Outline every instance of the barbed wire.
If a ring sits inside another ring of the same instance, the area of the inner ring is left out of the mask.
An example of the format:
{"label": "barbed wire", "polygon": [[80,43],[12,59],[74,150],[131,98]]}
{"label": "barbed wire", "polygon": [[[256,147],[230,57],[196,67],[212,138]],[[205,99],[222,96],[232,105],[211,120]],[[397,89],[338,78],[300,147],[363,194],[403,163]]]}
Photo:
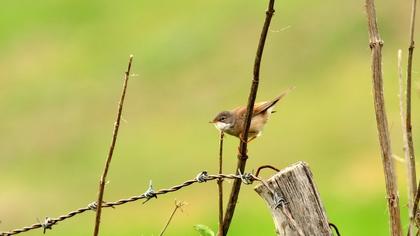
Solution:
{"label": "barbed wire", "polygon": [[[122,205],[131,202],[137,201],[142,199],[146,199],[143,204],[153,198],[157,198],[157,196],[177,191],[181,189],[191,185],[195,183],[202,183],[219,179],[240,179],[245,184],[251,184],[255,181],[259,181],[264,183],[261,179],[254,175],[250,173],[228,174],[222,174],[208,175],[207,171],[202,171],[193,179],[185,181],[181,184],[173,186],[169,188],[160,189],[156,191],[154,190],[152,185],[152,181],[150,181],[148,189],[144,193],[140,195],[134,196],[128,198],[122,199],[112,202],[103,202],[102,208],[107,208]],[[24,227],[6,232],[0,232],[0,236],[5,236],[14,235],[36,229],[42,228],[44,234],[49,229],[51,230],[53,226],[60,222],[73,217],[77,215],[81,214],[87,211],[96,211],[97,205],[98,203],[94,202],[89,204],[85,207],[83,207],[60,216],[56,218],[52,218],[46,217],[44,222],[40,222]]]}
{"label": "barbed wire", "polygon": [[[272,208],[276,210],[276,209],[280,209],[280,210],[284,215],[288,221],[289,225],[294,229],[299,236],[304,236],[304,234],[302,230],[293,217],[291,213],[287,207],[286,206],[288,203],[284,197],[279,193],[274,191],[269,185],[267,182],[257,177],[256,176],[256,180],[260,181],[271,193],[273,198],[273,205],[271,205]],[[258,170],[257,175],[259,172]],[[257,169],[260,170],[260,169],[261,168]]]}

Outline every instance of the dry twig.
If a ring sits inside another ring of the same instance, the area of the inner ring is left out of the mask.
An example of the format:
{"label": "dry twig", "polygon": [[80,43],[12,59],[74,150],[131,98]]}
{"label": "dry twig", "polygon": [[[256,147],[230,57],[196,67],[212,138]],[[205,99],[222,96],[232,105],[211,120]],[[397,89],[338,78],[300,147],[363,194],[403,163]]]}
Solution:
{"label": "dry twig", "polygon": [[388,124],[385,107],[383,91],[382,68],[382,50],[383,42],[379,34],[376,19],[376,14],[374,0],[366,0],[366,7],[368,23],[368,27],[370,42],[369,46],[370,46],[372,53],[372,66],[371,64],[373,82],[374,102],[378,133],[381,150],[386,186],[387,197],[391,236],[401,236],[402,234],[399,203],[398,189],[396,179],[394,163],[392,156],[391,143],[388,128]]}
{"label": "dry twig", "polygon": [[[402,60],[402,51],[400,48],[398,51],[398,62],[397,60],[398,68],[399,92],[399,105],[403,140],[403,149],[405,157],[404,162],[406,163],[407,171],[408,195],[408,207],[410,223],[408,229],[407,235],[410,236],[414,234],[411,222],[414,218],[412,214],[413,214],[413,206],[415,195],[416,182],[414,177],[414,188],[411,182],[413,181],[412,169],[412,165],[416,163],[410,162],[410,156],[407,137],[406,122],[406,115],[404,109],[404,88],[403,83]],[[414,174],[415,176],[415,171]]]}
{"label": "dry twig", "polygon": [[[252,113],[258,89],[259,82],[260,66],[265,43],[267,37],[267,33],[271,22],[271,19],[275,11],[274,8],[274,4],[275,0],[269,0],[268,8],[266,12],[266,16],[259,42],[255,59],[252,84],[248,100],[247,110],[245,118],[244,126],[242,136],[239,147],[238,160],[236,169],[239,171],[244,172],[248,156],[247,155],[247,147],[248,133],[252,117]],[[229,229],[230,225],[235,209],[241,185],[241,180],[235,180],[233,184],[227,207],[223,223],[223,230],[225,236]]]}
{"label": "dry twig", "polygon": [[[410,212],[409,214],[410,220],[408,232],[408,235],[413,235],[414,233],[412,227],[414,223],[414,219],[417,211],[418,199],[416,195],[420,194],[420,189],[417,189],[417,194],[416,193],[416,186],[417,182],[416,175],[415,160],[412,130],[411,113],[412,82],[412,70],[413,54],[415,45],[414,36],[415,26],[416,10],[416,6],[417,0],[413,0],[412,3],[411,15],[410,24],[410,39],[408,51],[407,76],[406,103],[406,108],[405,127],[406,131],[404,133],[406,136],[405,140],[407,142],[407,146],[408,158],[406,158],[407,162],[408,179],[409,193],[409,206]],[[415,198],[416,202],[413,202]]]}
{"label": "dry twig", "polygon": [[100,180],[97,204],[98,206],[96,213],[95,221],[94,236],[97,236],[99,232],[101,213],[103,198],[105,187],[106,178],[112,158],[117,138],[122,113],[123,105],[129,78],[133,57],[131,54],[128,63],[128,67],[125,73],[123,88],[121,96],[118,107],[116,122],[114,123],[114,127],[112,139],[108,154],[104,168],[103,173]]}
{"label": "dry twig", "polygon": [[[223,180],[224,179],[220,178],[217,180],[218,188],[219,208],[219,221],[218,232],[218,236],[224,236],[223,231]],[[222,174],[223,170],[223,149],[224,133],[222,130],[220,133],[220,139],[219,158],[219,174]]]}
{"label": "dry twig", "polygon": [[[411,19],[410,43],[408,51],[407,77],[406,103],[406,122],[407,136],[410,158],[410,162],[413,162],[412,168],[408,171],[412,172],[412,179],[410,182],[414,190],[416,187],[416,181],[415,162],[414,149],[413,144],[412,131],[411,114],[412,80],[412,70],[413,54],[415,45],[414,38],[415,23],[416,7],[416,0],[413,0]],[[414,195],[414,191],[412,194]]]}
{"label": "dry twig", "polygon": [[160,236],[164,235],[164,233],[171,222],[173,217],[178,209],[180,209],[182,212],[182,208],[181,207],[185,205],[185,202],[182,202],[175,200],[175,207],[170,216],[167,222],[159,235]]}

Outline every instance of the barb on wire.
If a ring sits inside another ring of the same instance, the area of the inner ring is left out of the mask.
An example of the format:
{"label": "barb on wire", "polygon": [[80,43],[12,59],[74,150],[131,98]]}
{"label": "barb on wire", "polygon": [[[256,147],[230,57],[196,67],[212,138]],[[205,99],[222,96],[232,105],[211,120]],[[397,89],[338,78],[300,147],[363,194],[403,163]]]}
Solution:
{"label": "barb on wire", "polygon": [[[93,202],[89,204],[88,205],[87,207],[90,208],[88,209],[94,211],[96,212],[98,205],[96,202]],[[108,205],[108,203],[104,201],[103,200],[101,206],[111,207],[112,208],[116,208],[113,206]]]}
{"label": "barb on wire", "polygon": [[95,202],[93,202],[89,204],[88,205],[87,207],[91,210],[94,211],[96,211],[97,207],[97,203]]}
{"label": "barb on wire", "polygon": [[56,223],[49,218],[50,217],[46,217],[43,223],[40,223],[43,229],[43,234],[45,234],[47,229],[50,229],[51,230],[53,225]]}
{"label": "barb on wire", "polygon": [[[205,171],[201,171],[194,179],[188,180],[178,185],[173,186],[169,188],[160,189],[156,191],[153,190],[152,183],[150,182],[148,190],[147,189],[145,193],[127,198],[118,200],[113,202],[104,202],[101,204],[101,208],[113,208],[117,206],[143,199],[148,199],[169,193],[174,192],[191,185],[195,183],[202,183],[215,180],[222,179],[238,179],[244,181],[256,180],[263,181],[252,174],[247,173],[241,174],[220,174],[210,175]],[[0,232],[0,236],[7,236],[14,235],[36,229],[43,228],[44,232],[48,229],[52,230],[52,226],[57,224],[57,223],[73,217],[77,215],[81,214],[87,211],[97,211],[97,204],[98,203],[94,202],[89,204],[85,207],[83,207],[60,216],[56,218],[49,218],[47,217],[43,223],[38,223],[18,229],[16,229],[6,232]]]}
{"label": "barb on wire", "polygon": [[146,191],[143,195],[147,198],[146,199],[143,203],[144,204],[152,198],[156,198],[157,200],[157,196],[156,193],[153,188],[152,181],[153,180],[150,180],[148,189]]}
{"label": "barb on wire", "polygon": [[287,202],[285,198],[278,193],[273,190],[268,184],[267,182],[258,177],[254,176],[255,180],[256,180],[262,183],[271,193],[273,197],[273,201],[274,203],[272,207],[275,209],[279,209],[285,216],[287,219],[290,226],[296,231],[299,236],[304,236],[304,234],[302,230],[297,223],[289,210],[286,206]]}
{"label": "barb on wire", "polygon": [[286,205],[288,203],[284,197],[280,195],[276,192],[275,192],[273,197],[274,203],[272,207],[275,209],[283,208],[285,204]]}
{"label": "barb on wire", "polygon": [[195,179],[198,181],[196,182],[202,183],[207,181],[208,176],[208,172],[207,171],[203,171],[201,172],[197,175]]}
{"label": "barb on wire", "polygon": [[255,176],[254,175],[250,173],[246,173],[242,174],[240,169],[238,169],[239,176],[242,182],[243,183],[247,185],[252,184],[254,180],[256,180]]}

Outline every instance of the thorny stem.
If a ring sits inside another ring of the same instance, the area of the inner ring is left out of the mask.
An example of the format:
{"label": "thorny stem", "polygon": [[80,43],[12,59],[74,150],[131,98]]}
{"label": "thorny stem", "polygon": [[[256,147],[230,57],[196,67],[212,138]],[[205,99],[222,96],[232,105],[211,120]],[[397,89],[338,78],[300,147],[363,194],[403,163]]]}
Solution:
{"label": "thorny stem", "polygon": [[108,154],[101,179],[100,178],[99,189],[97,203],[95,223],[94,234],[92,235],[96,236],[99,234],[99,230],[100,222],[102,207],[103,198],[105,187],[106,178],[113,155],[114,150],[117,138],[122,112],[128,81],[131,69],[132,59],[133,61],[133,55],[130,55],[127,69],[125,73],[123,87],[120,100],[119,102],[117,116],[115,124],[114,122],[114,127],[112,139]]}
{"label": "thorny stem", "polygon": [[380,37],[376,20],[376,12],[374,2],[374,0],[366,0],[366,8],[368,23],[368,28],[372,60],[372,64],[371,64],[373,84],[374,104],[376,119],[378,134],[381,150],[385,178],[390,226],[390,232],[392,236],[401,236],[402,232],[400,214],[398,190],[394,164],[392,156],[391,144],[389,132],[383,92],[382,63],[382,50],[383,42]]}
{"label": "thorny stem", "polygon": [[[246,162],[248,158],[247,153],[247,147],[248,133],[250,126],[252,115],[254,105],[258,89],[259,82],[260,66],[263,53],[264,47],[272,17],[275,11],[274,6],[275,0],[269,0],[268,8],[266,12],[266,16],[262,31],[260,37],[255,59],[254,63],[253,78],[250,92],[248,100],[247,110],[243,130],[242,137],[240,141],[237,166],[236,171],[241,171],[241,173],[244,173]],[[241,182],[240,180],[235,180],[233,184],[227,207],[223,223],[223,229],[224,235],[227,235],[237,202],[239,193],[240,192]]]}

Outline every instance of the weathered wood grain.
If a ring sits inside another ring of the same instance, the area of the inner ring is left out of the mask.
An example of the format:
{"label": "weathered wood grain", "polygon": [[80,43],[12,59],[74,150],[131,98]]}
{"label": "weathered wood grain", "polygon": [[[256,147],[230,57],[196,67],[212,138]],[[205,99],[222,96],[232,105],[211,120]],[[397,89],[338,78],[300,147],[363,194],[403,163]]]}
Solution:
{"label": "weathered wood grain", "polygon": [[[305,235],[328,236],[332,235],[324,208],[321,201],[319,194],[313,180],[311,171],[305,162],[299,162],[281,170],[267,181],[267,187],[263,183],[254,189],[268,204],[270,212],[272,213],[277,235],[282,236],[294,236]],[[275,199],[281,196],[286,202],[283,209],[275,207],[277,203]],[[290,217],[295,221],[291,222]],[[289,218],[285,213],[289,213]],[[277,194],[277,197],[273,196]]]}

